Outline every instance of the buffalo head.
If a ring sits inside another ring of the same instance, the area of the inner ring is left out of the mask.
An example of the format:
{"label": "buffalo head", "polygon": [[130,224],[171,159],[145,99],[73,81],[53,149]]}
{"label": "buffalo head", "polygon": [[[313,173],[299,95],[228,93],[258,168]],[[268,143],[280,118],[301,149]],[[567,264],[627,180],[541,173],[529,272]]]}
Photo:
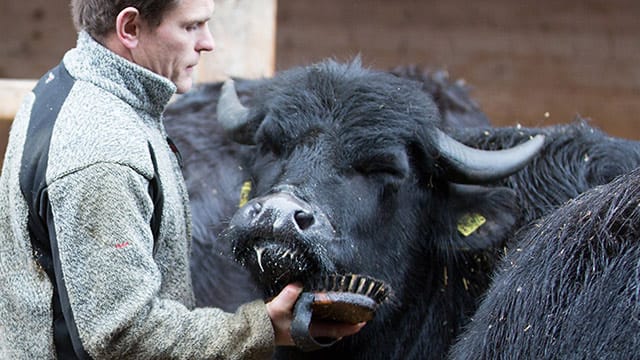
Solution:
{"label": "buffalo head", "polygon": [[[499,243],[515,218],[511,190],[484,188],[478,185],[508,176],[522,168],[538,151],[543,142],[542,136],[510,149],[489,152],[470,148],[454,140],[437,127],[440,121],[437,107],[415,82],[363,68],[356,62],[344,65],[330,61],[318,65],[290,70],[267,82],[257,91],[251,105],[243,105],[236,96],[232,80],[224,85],[218,106],[218,120],[235,140],[256,147],[249,165],[249,177],[253,184],[253,199],[236,212],[223,236],[233,243],[234,253],[264,288],[268,296],[273,295],[287,283],[299,281],[309,286],[321,276],[330,273],[360,273],[383,279],[396,288],[403,288],[414,269],[411,264],[419,259],[427,260],[430,253],[441,251],[445,257],[449,246],[476,248]],[[463,216],[477,214],[485,218],[486,224],[475,242],[459,234],[455,228]]]}

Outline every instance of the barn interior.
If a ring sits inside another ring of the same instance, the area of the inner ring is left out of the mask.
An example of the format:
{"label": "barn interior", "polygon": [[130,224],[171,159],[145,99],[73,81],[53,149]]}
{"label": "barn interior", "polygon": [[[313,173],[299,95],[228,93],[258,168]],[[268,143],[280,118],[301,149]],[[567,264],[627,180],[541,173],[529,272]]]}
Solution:
{"label": "barn interior", "polygon": [[[496,126],[541,126],[570,122],[577,115],[590,119],[591,124],[615,136],[640,140],[640,126],[635,118],[640,111],[640,21],[640,2],[632,0],[542,0],[534,2],[521,0],[489,0],[480,2],[417,0],[324,0],[216,0],[216,10],[211,28],[217,43],[217,51],[204,57],[197,73],[197,82],[216,81],[230,75],[248,77],[268,77],[281,70],[330,58],[347,61],[359,55],[366,66],[384,70],[411,64],[427,71],[446,70],[452,79],[463,81],[471,87],[471,95]],[[76,35],[69,12],[69,0],[31,0],[27,2],[3,1],[0,8],[0,62],[0,160],[3,155],[12,118],[21,98],[37,78],[58,62],[66,50],[74,46]]]}

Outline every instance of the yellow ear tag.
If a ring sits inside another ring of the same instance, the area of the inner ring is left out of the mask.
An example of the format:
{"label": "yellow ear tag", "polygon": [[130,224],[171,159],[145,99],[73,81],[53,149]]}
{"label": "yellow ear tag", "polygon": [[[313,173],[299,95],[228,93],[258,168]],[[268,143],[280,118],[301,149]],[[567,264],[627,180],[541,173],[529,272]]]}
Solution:
{"label": "yellow ear tag", "polygon": [[252,185],[250,181],[245,181],[242,186],[241,189],[240,195],[240,199],[238,207],[242,207],[243,206],[248,202],[250,193],[252,188]]}
{"label": "yellow ear tag", "polygon": [[460,233],[465,237],[467,237],[479,229],[482,225],[486,223],[486,218],[479,214],[476,213],[472,214],[465,214],[459,219],[457,228]]}

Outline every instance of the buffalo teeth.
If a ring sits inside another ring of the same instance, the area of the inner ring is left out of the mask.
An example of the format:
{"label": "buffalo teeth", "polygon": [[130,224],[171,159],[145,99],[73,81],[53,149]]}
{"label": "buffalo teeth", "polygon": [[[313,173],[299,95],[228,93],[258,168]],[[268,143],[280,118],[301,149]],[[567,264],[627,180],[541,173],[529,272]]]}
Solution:
{"label": "buffalo teeth", "polygon": [[[265,269],[263,265],[263,257],[265,253],[268,249],[267,247],[258,246],[254,246],[254,250],[256,255],[256,259],[260,269],[264,274],[265,270]],[[284,259],[287,258],[291,259],[293,261],[298,254],[298,250],[287,250],[280,254],[280,259]]]}
{"label": "buffalo teeth", "polygon": [[266,272],[265,271],[262,264],[262,254],[264,253],[265,249],[266,248],[260,247],[261,248],[255,247],[254,246],[254,251],[255,249],[258,264],[262,272]]}
{"label": "buffalo teeth", "polygon": [[286,250],[284,254],[282,254],[281,258],[285,258],[288,257],[292,260],[294,259],[297,254],[297,251]]}

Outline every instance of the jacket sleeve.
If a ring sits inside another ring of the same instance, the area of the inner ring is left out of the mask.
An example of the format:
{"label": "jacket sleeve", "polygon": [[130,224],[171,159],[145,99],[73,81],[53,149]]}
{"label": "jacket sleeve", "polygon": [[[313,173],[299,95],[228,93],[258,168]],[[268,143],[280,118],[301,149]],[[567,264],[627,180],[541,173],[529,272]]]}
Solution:
{"label": "jacket sleeve", "polygon": [[[91,166],[58,179],[49,185],[48,192],[55,232],[50,236],[57,250],[53,261],[60,261],[56,276],[62,280],[61,294],[70,310],[70,319],[65,318],[86,352],[95,358],[222,358],[229,359],[270,357],[274,345],[273,330],[263,302],[258,301],[244,305],[233,315],[214,308],[187,309],[180,301],[163,298],[161,273],[153,257],[153,239],[149,225],[153,209],[148,192],[148,180],[130,167],[104,163]],[[175,239],[175,241],[191,241],[188,239]]]}

